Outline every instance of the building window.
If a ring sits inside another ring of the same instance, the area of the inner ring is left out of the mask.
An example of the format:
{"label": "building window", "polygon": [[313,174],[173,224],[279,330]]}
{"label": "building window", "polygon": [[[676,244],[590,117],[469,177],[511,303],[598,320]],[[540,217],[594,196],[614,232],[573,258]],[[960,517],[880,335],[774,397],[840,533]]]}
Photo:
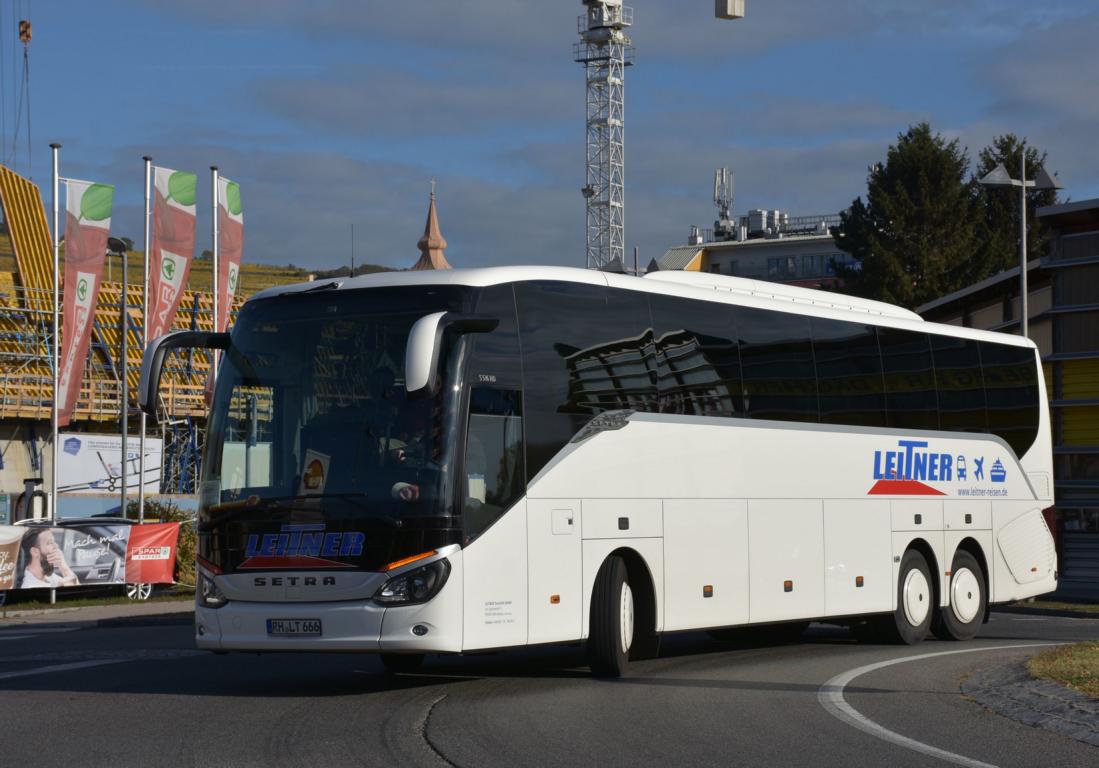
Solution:
{"label": "building window", "polygon": [[797,261],[795,256],[785,256],[787,257],[772,258],[768,259],[768,279],[775,280],[782,280],[795,279],[797,276]]}

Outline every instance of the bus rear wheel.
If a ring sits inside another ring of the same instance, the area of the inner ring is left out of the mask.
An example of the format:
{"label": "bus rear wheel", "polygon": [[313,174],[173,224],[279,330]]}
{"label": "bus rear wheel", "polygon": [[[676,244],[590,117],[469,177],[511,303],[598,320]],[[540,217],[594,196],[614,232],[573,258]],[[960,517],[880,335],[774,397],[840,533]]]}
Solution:
{"label": "bus rear wheel", "polygon": [[629,584],[627,568],[622,558],[615,556],[605,560],[596,576],[591,603],[590,631],[587,647],[590,667],[595,675],[605,677],[621,677],[627,670],[635,630],[633,593]]}
{"label": "bus rear wheel", "polygon": [[963,641],[971,639],[976,635],[984,617],[987,605],[987,597],[983,570],[973,555],[961,549],[956,554],[952,562],[950,582],[948,587],[949,605],[937,612],[932,628],[935,636],[943,640]]}
{"label": "bus rear wheel", "polygon": [[908,550],[902,559],[898,577],[897,592],[897,608],[892,614],[876,617],[875,634],[890,641],[913,646],[922,641],[929,631],[934,613],[934,594],[930,570],[923,555],[915,550]]}

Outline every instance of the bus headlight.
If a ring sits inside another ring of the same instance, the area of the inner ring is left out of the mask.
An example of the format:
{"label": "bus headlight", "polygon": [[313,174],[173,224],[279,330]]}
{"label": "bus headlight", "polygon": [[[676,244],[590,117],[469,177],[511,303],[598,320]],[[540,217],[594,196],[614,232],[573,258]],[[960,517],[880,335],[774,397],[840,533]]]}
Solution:
{"label": "bus headlight", "polygon": [[374,596],[375,602],[384,605],[409,605],[427,602],[439,592],[447,581],[451,569],[448,559],[442,559],[412,570],[388,580]]}
{"label": "bus headlight", "polygon": [[217,609],[222,607],[228,603],[228,600],[215,583],[213,578],[199,571],[198,598],[198,602],[201,607]]}

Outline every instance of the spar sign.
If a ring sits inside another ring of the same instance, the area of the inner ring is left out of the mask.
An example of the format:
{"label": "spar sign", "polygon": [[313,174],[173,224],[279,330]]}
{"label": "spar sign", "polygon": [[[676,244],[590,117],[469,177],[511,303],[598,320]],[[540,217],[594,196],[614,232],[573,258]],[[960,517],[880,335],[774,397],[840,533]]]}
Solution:
{"label": "spar sign", "polygon": [[114,186],[66,179],[66,218],[64,246],[65,250],[62,350],[60,360],[57,397],[60,427],[67,425],[76,406],[90,342],[94,314],[102,276],[113,205]]}

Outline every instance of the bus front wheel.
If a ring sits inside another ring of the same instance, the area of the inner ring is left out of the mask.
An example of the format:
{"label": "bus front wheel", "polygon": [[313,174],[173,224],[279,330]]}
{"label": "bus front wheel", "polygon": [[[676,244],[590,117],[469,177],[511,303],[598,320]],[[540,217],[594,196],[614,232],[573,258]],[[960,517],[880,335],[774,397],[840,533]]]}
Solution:
{"label": "bus front wheel", "polygon": [[960,549],[953,559],[949,587],[949,605],[942,608],[936,615],[932,628],[935,635],[940,639],[961,641],[972,639],[977,633],[986,611],[987,599],[983,570],[973,555],[966,551]]}
{"label": "bus front wheel", "polygon": [[898,575],[897,594],[897,607],[893,614],[879,617],[875,628],[880,636],[902,644],[913,645],[922,641],[928,633],[935,610],[931,573],[924,556],[916,550],[908,550],[902,559]]}
{"label": "bus front wheel", "polygon": [[605,677],[621,677],[628,667],[630,649],[634,638],[634,610],[633,593],[629,585],[627,568],[622,558],[615,556],[604,561],[596,577],[592,595],[588,654],[590,667],[595,675]]}

